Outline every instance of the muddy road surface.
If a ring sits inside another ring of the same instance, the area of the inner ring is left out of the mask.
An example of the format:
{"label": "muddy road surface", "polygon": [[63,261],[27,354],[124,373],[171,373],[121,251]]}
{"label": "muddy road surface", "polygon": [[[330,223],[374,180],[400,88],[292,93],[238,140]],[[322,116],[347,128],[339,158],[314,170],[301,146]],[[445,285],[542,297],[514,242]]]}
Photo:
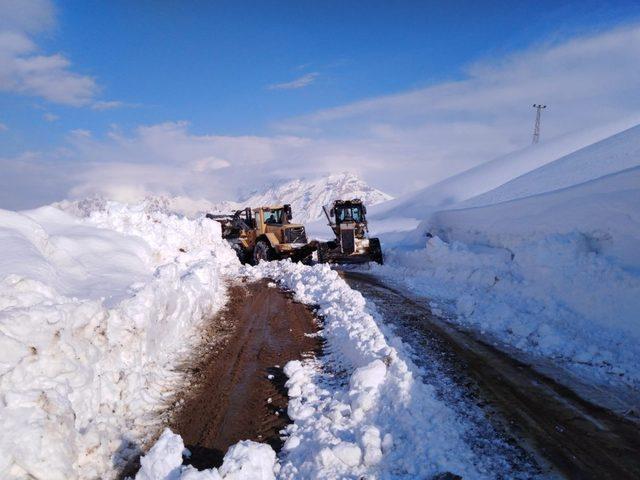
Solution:
{"label": "muddy road surface", "polygon": [[[192,453],[189,462],[200,469],[219,466],[228,447],[241,440],[251,440],[268,443],[278,451],[281,446],[280,432],[289,422],[286,412],[288,396],[284,385],[286,378],[281,368],[289,361],[320,354],[321,342],[317,333],[319,326],[312,311],[306,306],[293,301],[291,297],[267,281],[234,285],[230,291],[230,300],[225,310],[211,324],[211,341],[201,353],[201,357],[188,367],[192,386],[179,397],[180,406],[173,415],[169,427],[183,437],[186,446]],[[226,325],[221,337],[220,325]]]}
{"label": "muddy road surface", "polygon": [[447,380],[440,394],[445,398],[455,390],[466,392],[466,403],[470,401],[482,408],[484,414],[499,431],[504,431],[535,456],[546,475],[577,479],[640,479],[640,425],[584,400],[571,390],[488,344],[432,315],[427,305],[383,284],[372,276],[354,272],[343,272],[345,280],[375,306],[387,323],[415,353],[414,361],[425,370],[425,377],[445,376]]}

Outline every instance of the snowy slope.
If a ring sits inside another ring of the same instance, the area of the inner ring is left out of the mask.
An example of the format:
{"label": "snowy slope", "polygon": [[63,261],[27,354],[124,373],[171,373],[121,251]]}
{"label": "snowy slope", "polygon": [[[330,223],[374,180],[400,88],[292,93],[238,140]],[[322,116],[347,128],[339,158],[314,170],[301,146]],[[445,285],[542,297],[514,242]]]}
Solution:
{"label": "snowy slope", "polygon": [[0,479],[39,479],[112,478],[120,462],[126,461],[157,427],[157,412],[166,406],[170,394],[181,381],[174,368],[192,344],[203,316],[213,314],[225,303],[225,288],[220,276],[237,266],[236,256],[221,238],[218,224],[207,220],[190,220],[157,212],[148,214],[144,206],[132,207],[109,203],[83,220],[51,207],[20,213],[0,210],[0,431]]}
{"label": "snowy slope", "polygon": [[246,206],[275,205],[288,203],[292,205],[294,220],[303,223],[316,220],[323,216],[322,207],[337,199],[346,199],[359,198],[363,200],[366,205],[373,205],[390,200],[391,196],[370,186],[355,175],[348,173],[341,173],[310,180],[295,180],[279,185],[272,186],[261,192],[252,194],[241,202],[242,207]]}
{"label": "snowy slope", "polygon": [[560,189],[581,183],[629,168],[640,165],[640,124],[601,141],[588,146],[514,179],[488,192],[472,198],[462,203],[464,207],[488,205]]}
{"label": "snowy slope", "polygon": [[[426,209],[422,216],[423,221],[396,250],[387,248],[387,266],[375,269],[388,278],[432,299],[448,311],[456,321],[522,351],[552,359],[587,381],[640,391],[639,358],[640,323],[637,316],[640,311],[640,206],[640,127],[634,127],[549,163],[483,194],[445,209]],[[510,157],[520,162],[522,155]]]}
{"label": "snowy slope", "polygon": [[482,244],[514,249],[522,242],[534,242],[552,235],[580,234],[589,250],[631,270],[640,270],[640,182],[640,166],[629,169],[566,188],[510,201],[481,207],[439,211],[430,216],[418,229],[439,235],[444,240],[452,239],[471,244]]}
{"label": "snowy slope", "polygon": [[[482,194],[498,187],[516,178],[551,162],[635,126],[640,124],[640,119],[633,119],[596,129],[578,132],[523,149],[485,163],[421,190],[380,205],[371,210],[371,219],[389,219],[395,217],[407,217],[423,219],[427,213],[438,209],[449,208],[460,202]],[[580,181],[584,181],[595,177],[591,176]],[[618,170],[626,167],[622,166]]]}

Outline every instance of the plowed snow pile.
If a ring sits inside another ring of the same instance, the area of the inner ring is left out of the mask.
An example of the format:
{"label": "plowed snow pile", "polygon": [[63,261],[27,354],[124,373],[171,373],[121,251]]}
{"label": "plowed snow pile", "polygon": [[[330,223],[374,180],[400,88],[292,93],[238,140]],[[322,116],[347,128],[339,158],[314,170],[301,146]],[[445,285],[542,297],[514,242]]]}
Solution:
{"label": "plowed snow pile", "polygon": [[51,207],[20,213],[0,210],[0,432],[0,477],[4,479],[21,478],[61,479],[82,478],[110,478],[116,469],[154,429],[155,415],[166,403],[166,397],[178,380],[172,368],[193,343],[199,321],[215,312],[225,303],[225,289],[220,276],[237,265],[236,257],[221,238],[218,224],[207,220],[192,221],[159,212],[146,212],[144,206],[130,207],[109,203],[83,220]]}

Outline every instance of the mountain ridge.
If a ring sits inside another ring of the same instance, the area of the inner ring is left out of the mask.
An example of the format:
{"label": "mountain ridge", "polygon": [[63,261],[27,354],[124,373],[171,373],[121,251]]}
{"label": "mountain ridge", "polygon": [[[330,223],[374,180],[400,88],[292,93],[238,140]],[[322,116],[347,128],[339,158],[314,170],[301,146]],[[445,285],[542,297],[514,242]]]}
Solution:
{"label": "mountain ridge", "polygon": [[327,205],[337,199],[345,199],[360,198],[368,206],[375,205],[393,199],[393,197],[367,184],[355,174],[344,172],[345,173],[332,174],[312,179],[296,179],[277,185],[271,185],[261,192],[249,196],[242,202],[242,206],[249,206],[291,204],[292,208],[294,221],[303,222],[315,221],[323,216],[322,206]]}

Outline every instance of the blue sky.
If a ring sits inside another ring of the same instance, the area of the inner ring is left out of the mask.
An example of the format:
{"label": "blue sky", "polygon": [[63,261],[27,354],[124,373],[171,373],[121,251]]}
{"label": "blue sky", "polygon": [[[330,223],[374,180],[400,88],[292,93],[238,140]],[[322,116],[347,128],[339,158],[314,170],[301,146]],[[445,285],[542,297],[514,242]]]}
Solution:
{"label": "blue sky", "polygon": [[[231,143],[249,135],[272,142],[281,135],[295,135],[298,140],[319,142],[334,156],[324,167],[326,171],[342,164],[361,173],[368,167],[362,164],[363,153],[329,144],[337,137],[354,141],[363,131],[391,127],[372,120],[320,125],[315,120],[317,113],[369,101],[468,80],[477,64],[492,67],[537,52],[542,59],[546,50],[582,37],[594,37],[636,23],[640,17],[640,1],[425,2],[224,2],[122,1],[50,2],[46,0],[0,0],[0,13],[9,11],[0,30],[18,32],[36,45],[17,53],[15,59],[57,55],[69,62],[44,79],[28,79],[25,72],[0,74],[0,159],[23,158],[28,151],[31,164],[109,163],[108,153],[135,164],[154,161],[135,145],[145,139],[139,126],[173,125],[170,135],[184,135],[178,141],[198,150],[209,136],[222,136]],[[522,145],[527,133],[483,151],[482,160]],[[427,126],[418,113],[404,113],[391,128]],[[203,157],[236,166],[228,147],[221,148],[228,156],[221,159],[219,144]],[[52,90],[58,75],[67,75],[70,88]],[[314,162],[303,152],[293,152],[297,162]],[[110,143],[110,136],[117,135],[120,150]],[[105,149],[98,159],[86,153]],[[459,160],[455,170],[473,165]],[[469,106],[463,119],[477,115]],[[494,115],[488,115],[482,125],[491,125]],[[390,184],[384,186],[399,194],[401,189]],[[418,187],[430,183],[428,178],[412,186]],[[171,160],[158,160],[160,168]],[[87,145],[87,134],[96,144]],[[300,174],[314,173],[309,167]]]}

